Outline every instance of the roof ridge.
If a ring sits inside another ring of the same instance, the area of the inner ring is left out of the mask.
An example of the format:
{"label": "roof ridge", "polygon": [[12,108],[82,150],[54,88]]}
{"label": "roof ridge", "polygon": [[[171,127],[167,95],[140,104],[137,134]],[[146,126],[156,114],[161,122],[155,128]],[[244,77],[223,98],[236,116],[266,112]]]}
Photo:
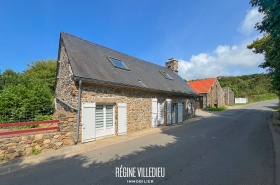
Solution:
{"label": "roof ridge", "polygon": [[107,49],[114,51],[127,56],[132,57],[134,58],[142,61],[145,62],[155,65],[165,68],[166,67],[156,64],[154,64],[154,63],[143,60],[129,55],[118,51],[112,49],[98,44],[88,41],[73,35],[66,33],[62,31],[59,32],[62,33],[63,33],[70,36],[74,37],[83,41],[85,41],[95,45],[100,46]]}

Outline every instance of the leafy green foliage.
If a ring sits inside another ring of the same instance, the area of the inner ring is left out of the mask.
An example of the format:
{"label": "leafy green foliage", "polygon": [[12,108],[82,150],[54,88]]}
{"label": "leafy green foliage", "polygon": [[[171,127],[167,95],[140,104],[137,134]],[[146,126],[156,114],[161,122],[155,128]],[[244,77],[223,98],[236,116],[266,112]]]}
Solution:
{"label": "leafy green foliage", "polygon": [[1,76],[0,83],[1,81],[0,86],[0,90],[1,90],[5,87],[10,85],[14,85],[14,86],[19,84],[20,83],[19,80],[20,79],[24,76],[23,75],[22,73],[17,73],[11,69],[6,69],[8,70],[5,70]]}
{"label": "leafy green foliage", "polygon": [[226,107],[225,106],[221,106],[217,108],[215,107],[210,107],[202,110],[207,111],[222,111],[226,109]]}
{"label": "leafy green foliage", "polygon": [[248,98],[248,102],[251,103],[262,101],[273,100],[271,99],[276,99],[278,98],[276,94],[266,93],[268,94],[253,95],[249,96]]}
{"label": "leafy green foliage", "polygon": [[280,0],[251,0],[250,3],[254,7],[258,7],[258,11],[264,15],[262,22],[257,23],[255,27],[258,30],[265,33],[262,39],[255,40],[252,44],[247,46],[248,49],[253,49],[253,52],[257,54],[264,54],[265,58],[265,62],[259,65],[259,67],[264,68],[268,68],[269,73],[273,80],[273,87],[280,93],[280,12]]}
{"label": "leafy green foliage", "polygon": [[52,102],[54,97],[53,94],[55,84],[56,68],[56,64],[55,60],[50,60],[44,61],[43,60],[39,61],[31,62],[31,65],[28,64],[28,69],[22,73],[18,72],[18,73],[10,69],[5,70],[1,76],[0,81],[0,124],[3,123],[20,122],[33,121],[50,120],[53,112],[53,107]]}
{"label": "leafy green foliage", "polygon": [[57,62],[53,59],[48,59],[50,60],[43,60],[32,62],[29,63],[31,64],[27,64],[28,67],[29,68],[24,71],[25,75],[31,79],[38,79],[42,80],[42,83],[45,83],[50,89],[52,93],[54,93],[56,77]]}
{"label": "leafy green foliage", "polygon": [[31,155],[36,155],[41,153],[41,150],[38,150],[34,147],[33,146],[31,153]]}
{"label": "leafy green foliage", "polygon": [[241,97],[247,97],[253,95],[260,94],[274,93],[275,91],[272,86],[272,79],[269,75],[265,74],[261,73],[263,74],[256,74],[239,76],[233,77],[235,76],[223,76],[218,78],[219,84],[220,82],[221,87],[228,87],[234,91],[235,95],[236,98]]}

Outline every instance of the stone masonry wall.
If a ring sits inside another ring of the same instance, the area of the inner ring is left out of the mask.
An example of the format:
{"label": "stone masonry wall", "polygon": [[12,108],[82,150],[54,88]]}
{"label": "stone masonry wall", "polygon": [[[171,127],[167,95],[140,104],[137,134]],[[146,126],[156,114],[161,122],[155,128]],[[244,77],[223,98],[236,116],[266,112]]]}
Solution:
{"label": "stone masonry wall", "polygon": [[[76,88],[74,81],[71,78],[72,74],[73,75],[70,64],[69,64],[67,55],[65,49],[63,45],[63,42],[61,42],[60,57],[58,60],[59,60],[59,65],[58,76],[55,93],[57,97],[68,103],[77,107],[78,102],[77,95],[79,94],[72,94],[73,90],[77,90],[71,88]],[[76,91],[73,92],[77,93]]]}
{"label": "stone masonry wall", "polygon": [[225,106],[224,93],[224,92],[219,83],[217,79],[216,79],[208,93],[207,92],[208,107],[214,107],[214,104],[218,103],[217,102],[218,99],[219,101],[219,106]]}
{"label": "stone masonry wall", "polygon": [[225,87],[223,88],[222,88],[224,92],[224,95],[225,105],[229,105],[229,87]]}
{"label": "stone masonry wall", "polygon": [[77,114],[68,112],[68,114],[63,114],[59,115],[60,119],[59,125],[60,127],[60,131],[55,131],[46,133],[46,132],[35,133],[28,135],[17,136],[4,138],[0,138],[0,162],[5,159],[6,160],[12,159],[18,157],[31,155],[32,149],[35,148],[42,151],[42,152],[54,149],[57,149],[63,146],[73,145],[75,140],[75,129]]}
{"label": "stone masonry wall", "polygon": [[[128,133],[147,128],[151,128],[151,104],[153,98],[157,98],[159,102],[165,102],[166,105],[166,99],[171,99],[173,103],[184,103],[183,116],[183,120],[193,117],[195,113],[194,106],[190,115],[187,112],[187,107],[188,101],[194,105],[194,99],[181,96],[175,97],[170,94],[166,93],[160,93],[144,90],[129,88],[112,86],[112,85],[97,84],[91,83],[83,83],[82,91],[82,95],[81,102],[87,102],[92,103],[96,102],[100,104],[106,104],[106,98],[113,99],[115,107],[115,130],[117,133],[118,123],[118,103],[127,103],[127,129]],[[165,109],[165,117],[166,115],[166,107]]]}

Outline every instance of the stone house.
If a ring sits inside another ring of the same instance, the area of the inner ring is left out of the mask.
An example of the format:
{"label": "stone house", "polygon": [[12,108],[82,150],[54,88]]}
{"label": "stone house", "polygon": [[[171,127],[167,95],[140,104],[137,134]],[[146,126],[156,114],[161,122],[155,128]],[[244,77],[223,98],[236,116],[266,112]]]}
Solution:
{"label": "stone house", "polygon": [[234,92],[228,87],[224,87],[222,88],[224,92],[225,105],[230,105],[235,103],[235,99]]}
{"label": "stone house", "polygon": [[226,105],[225,102],[224,92],[219,83],[217,78],[210,78],[212,79],[198,80],[200,81],[187,82],[187,84],[191,86],[200,96],[195,99],[195,102],[196,108],[200,109],[209,107],[220,106],[224,106]]}
{"label": "stone house", "polygon": [[63,115],[74,114],[74,124],[69,124],[67,120],[61,123],[60,126],[63,130],[76,132],[76,142],[80,141],[85,142],[92,141],[97,138],[112,135],[121,135],[139,130],[162,125],[178,124],[191,117],[195,116],[195,99],[198,95],[178,74],[178,61],[172,58],[167,62],[165,67],[151,63],[93,43],[65,33],[61,31],[60,36],[57,70],[57,74],[55,94],[56,98],[56,110],[55,117],[59,119]]}

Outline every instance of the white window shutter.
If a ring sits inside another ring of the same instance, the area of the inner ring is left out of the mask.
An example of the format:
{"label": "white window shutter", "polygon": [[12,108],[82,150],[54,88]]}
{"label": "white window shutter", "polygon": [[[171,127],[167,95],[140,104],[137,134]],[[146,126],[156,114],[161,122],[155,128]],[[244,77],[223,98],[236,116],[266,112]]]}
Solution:
{"label": "white window shutter", "polygon": [[161,104],[162,103],[158,102],[157,107],[157,116],[158,120],[157,121],[157,125],[161,124],[160,123],[161,117],[161,109],[160,111]]}
{"label": "white window shutter", "polygon": [[127,134],[127,107],[126,103],[118,103],[118,135],[122,135]]}
{"label": "white window shutter", "polygon": [[178,123],[181,123],[183,120],[183,107],[182,103],[178,103]]}
{"label": "white window shutter", "polygon": [[171,124],[171,99],[167,99],[167,125]]}
{"label": "white window shutter", "polygon": [[87,142],[95,140],[96,136],[95,131],[95,116],[96,104],[94,103],[83,103],[82,106],[82,143]]}
{"label": "white window shutter", "polygon": [[159,124],[157,124],[158,120],[158,112],[157,108],[158,110],[157,105],[157,100],[158,99],[154,98],[152,100],[152,117],[151,115],[152,118],[151,123],[152,121],[152,125],[150,126],[155,127]]}

